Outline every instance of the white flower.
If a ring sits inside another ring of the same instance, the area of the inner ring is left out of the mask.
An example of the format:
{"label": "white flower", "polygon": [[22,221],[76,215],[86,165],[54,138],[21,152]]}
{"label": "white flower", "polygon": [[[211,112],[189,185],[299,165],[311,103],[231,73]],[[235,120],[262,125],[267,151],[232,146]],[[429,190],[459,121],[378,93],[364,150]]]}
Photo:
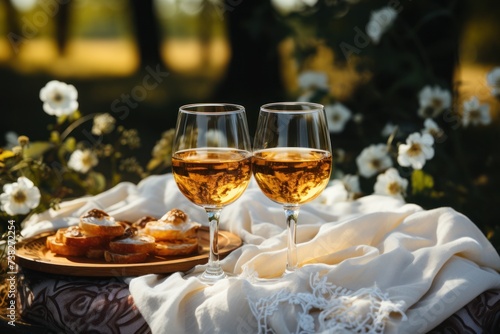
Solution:
{"label": "white flower", "polygon": [[6,143],[5,148],[10,150],[11,149],[19,145],[18,140],[19,136],[16,132],[12,131],[8,131],[5,135],[5,139]]}
{"label": "white flower", "polygon": [[404,167],[412,166],[412,168],[417,169],[422,169],[425,164],[426,160],[430,160],[434,155],[434,151],[433,147],[434,141],[433,137],[429,134],[421,134],[416,132],[409,135],[406,141],[406,144],[400,144],[398,148],[398,156],[397,160],[400,165]]}
{"label": "white flower", "polygon": [[207,146],[212,147],[228,146],[227,145],[227,141],[226,137],[224,133],[218,130],[211,129],[207,131],[205,137],[206,135]]}
{"label": "white flower", "polygon": [[376,11],[372,11],[369,22],[366,27],[366,32],[368,36],[369,36],[373,43],[378,44],[382,36],[389,28],[397,17],[397,12],[393,7],[388,6],[380,9]]}
{"label": "white flower", "polygon": [[328,187],[327,187],[315,201],[322,204],[329,205],[334,205],[337,203],[344,202],[349,200],[349,193],[345,187],[344,183],[340,180],[332,180]]}
{"label": "white flower", "polygon": [[385,173],[377,175],[377,180],[374,186],[374,194],[385,195],[402,199],[406,191],[408,185],[408,181],[400,176],[398,172],[395,168],[388,168]]}
{"label": "white flower", "polygon": [[436,122],[429,118],[427,118],[424,122],[424,129],[421,131],[423,135],[424,134],[426,133],[431,135],[432,136],[436,139],[441,137],[444,133],[442,129],[440,128]]}
{"label": "white flower", "polygon": [[493,69],[487,74],[487,82],[490,87],[491,87],[491,92],[493,96],[500,97],[500,67],[497,67]]}
{"label": "white flower", "polygon": [[90,149],[80,150],[78,149],[73,152],[70,157],[68,163],[68,167],[78,172],[85,173],[89,171],[93,167],[97,165],[98,161],[97,157]]}
{"label": "white flower", "polygon": [[481,105],[477,97],[473,97],[463,103],[463,108],[462,123],[465,128],[470,124],[475,125],[480,125],[478,124],[487,125],[491,123],[490,109],[489,105],[485,104]]}
{"label": "white flower", "polygon": [[361,153],[356,159],[356,161],[360,175],[364,177],[368,178],[392,166],[392,161],[388,153],[387,145],[383,144],[373,144],[364,149]]}
{"label": "white flower", "polygon": [[322,204],[331,205],[335,205],[336,203],[349,201],[354,199],[355,195],[361,193],[359,179],[360,178],[356,175],[345,174],[340,180],[336,179],[332,180],[327,188],[321,194],[316,201]]}
{"label": "white flower", "polygon": [[333,133],[337,133],[342,132],[346,123],[351,117],[352,114],[350,110],[341,103],[336,103],[334,104],[325,106],[325,111],[327,118],[329,131]]}
{"label": "white flower", "polygon": [[300,102],[312,102],[314,95],[314,91],[308,91],[306,92],[297,98],[297,101]]}
{"label": "white flower", "polygon": [[304,71],[299,75],[298,79],[299,87],[304,90],[314,90],[318,89],[325,90],[329,90],[328,80],[328,76],[325,72],[315,71]]}
{"label": "white flower", "polygon": [[105,113],[96,116],[93,121],[92,131],[91,129],[92,134],[97,135],[107,134],[113,131],[115,124],[116,120],[109,113]]}
{"label": "white flower", "polygon": [[271,0],[272,6],[282,15],[287,15],[294,12],[300,12],[304,11],[308,7],[312,7],[316,4],[318,0]]}
{"label": "white flower", "polygon": [[446,109],[451,107],[452,97],[450,91],[441,88],[437,86],[432,87],[426,86],[419,92],[419,97],[420,107],[418,111],[419,116],[423,118],[433,118],[437,116]]}
{"label": "white flower", "polygon": [[48,114],[57,116],[57,117],[71,114],[77,110],[79,105],[77,101],[78,93],[74,86],[55,80],[54,80],[47,83],[40,91],[40,99],[44,102],[43,107],[44,111]]}
{"label": "white flower", "polygon": [[349,196],[349,199],[354,199],[356,195],[361,193],[361,189],[360,185],[359,176],[357,175],[346,174],[341,180]]}
{"label": "white flower", "polygon": [[25,177],[19,177],[16,182],[9,184],[5,184],[3,188],[4,193],[0,194],[1,209],[10,215],[23,214],[27,214],[30,210],[35,208],[39,205],[41,196],[39,189],[34,184],[32,181]]}

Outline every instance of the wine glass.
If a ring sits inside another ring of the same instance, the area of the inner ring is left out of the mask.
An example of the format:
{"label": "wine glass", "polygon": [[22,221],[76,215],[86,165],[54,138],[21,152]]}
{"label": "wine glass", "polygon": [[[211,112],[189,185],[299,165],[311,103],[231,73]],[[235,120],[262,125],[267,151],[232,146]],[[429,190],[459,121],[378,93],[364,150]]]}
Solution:
{"label": "wine glass", "polygon": [[199,278],[203,281],[211,284],[227,276],[219,264],[218,235],[220,214],[223,208],[238,199],[247,188],[252,174],[251,168],[252,154],[245,109],[241,105],[222,103],[187,104],[179,108],[172,153],[172,172],[179,189],[191,202],[205,209],[208,216],[210,241],[210,250],[207,268]]}
{"label": "wine glass", "polygon": [[278,102],[263,105],[260,109],[253,148],[253,174],[257,183],[261,190],[269,199],[282,205],[285,212],[287,228],[287,259],[285,275],[294,271],[298,266],[296,242],[296,229],[300,206],[311,201],[320,195],[329,182],[332,166],[332,158],[330,138],[326,117],[323,105],[306,102]]}

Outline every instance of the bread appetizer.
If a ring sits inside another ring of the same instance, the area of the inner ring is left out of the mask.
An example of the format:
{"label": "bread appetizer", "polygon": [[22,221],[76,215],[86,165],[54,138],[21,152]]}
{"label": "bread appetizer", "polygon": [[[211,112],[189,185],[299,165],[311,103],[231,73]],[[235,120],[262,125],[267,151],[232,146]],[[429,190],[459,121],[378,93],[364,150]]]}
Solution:
{"label": "bread appetizer", "polygon": [[53,252],[60,255],[65,256],[85,256],[87,249],[85,248],[80,247],[76,246],[71,246],[67,245],[62,242],[57,240],[55,235],[47,237],[46,242],[46,247]]}
{"label": "bread appetizer", "polygon": [[98,248],[103,247],[109,243],[112,237],[105,235],[93,235],[88,233],[78,226],[72,226],[63,230],[60,234],[61,235],[59,240],[66,245],[71,246],[86,248]]}
{"label": "bread appetizer", "polygon": [[137,235],[128,236],[124,238],[120,238],[113,240],[109,243],[109,251],[122,254],[137,253],[153,253],[155,246],[155,238],[149,235],[145,234],[135,234]]}
{"label": "bread appetizer", "polygon": [[125,228],[122,223],[118,222],[112,217],[105,212],[101,210],[97,209],[92,209],[85,214],[81,216],[79,224],[80,228],[88,234],[92,235],[107,236],[114,237],[123,235]]}
{"label": "bread appetizer", "polygon": [[108,262],[122,264],[144,262],[151,256],[160,256],[165,257],[187,255],[198,251],[198,241],[197,232],[201,224],[190,221],[186,213],[178,209],[172,209],[159,219],[151,216],[146,216],[132,223],[116,220],[104,211],[97,209],[92,209],[80,217],[79,225],[58,229],[55,235],[48,237],[46,241],[47,248],[57,254],[64,256],[82,256],[93,259],[102,259]]}
{"label": "bread appetizer", "polygon": [[153,236],[158,241],[183,240],[197,237],[197,232],[201,224],[190,221],[186,213],[179,209],[173,209],[169,211],[157,221],[151,221],[145,224],[144,231],[145,233]]}
{"label": "bread appetizer", "polygon": [[171,240],[157,241],[154,250],[154,254],[160,256],[177,256],[186,255],[194,253],[198,250],[198,244],[199,246],[198,238],[194,237],[195,238],[191,238],[179,240]]}

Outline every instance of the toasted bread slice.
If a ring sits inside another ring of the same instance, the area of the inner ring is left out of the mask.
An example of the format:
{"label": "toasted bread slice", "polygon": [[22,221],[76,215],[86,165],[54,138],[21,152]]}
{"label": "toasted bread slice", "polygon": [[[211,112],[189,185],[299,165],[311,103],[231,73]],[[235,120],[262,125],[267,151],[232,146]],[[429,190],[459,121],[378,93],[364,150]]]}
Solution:
{"label": "toasted bread slice", "polygon": [[123,234],[124,230],[123,226],[119,224],[113,225],[107,225],[109,224],[104,225],[99,223],[95,223],[80,221],[79,225],[83,230],[89,234],[103,236],[115,237]]}
{"label": "toasted bread slice", "polygon": [[88,234],[92,235],[107,236],[119,236],[123,234],[125,229],[123,222],[118,222],[112,217],[103,211],[97,209],[93,209],[86,214],[81,216],[79,224],[80,228]]}
{"label": "toasted bread slice", "polygon": [[90,248],[86,251],[85,256],[86,258],[93,259],[104,259],[104,252],[107,250],[104,248]]}
{"label": "toasted bread slice", "polygon": [[155,248],[155,238],[152,236],[144,234],[138,234],[127,237],[113,240],[109,244],[109,248],[111,252],[122,254],[139,253],[152,253]]}
{"label": "toasted bread slice", "polygon": [[79,247],[92,248],[102,247],[108,244],[111,239],[111,236],[101,235],[93,235],[89,234],[82,229],[78,226],[73,226],[68,228],[63,231],[61,239],[64,244],[71,246]]}
{"label": "toasted bread slice", "polygon": [[107,250],[105,251],[104,252],[104,257],[106,261],[106,262],[122,264],[135,263],[145,262],[149,254],[145,253],[137,253],[123,254],[115,253]]}
{"label": "toasted bread slice", "polygon": [[54,235],[52,236],[48,236],[46,240],[46,247],[51,251],[57,254],[64,256],[83,256],[87,253],[87,248],[84,247],[70,246],[56,240],[56,236]]}
{"label": "toasted bread slice", "polygon": [[192,254],[198,251],[198,244],[199,246],[198,238],[191,238],[182,240],[161,241],[157,241],[154,251],[154,254],[160,256],[176,256],[187,255]]}
{"label": "toasted bread slice", "polygon": [[147,223],[144,229],[144,233],[148,234],[154,237],[156,241],[175,240],[182,240],[197,237],[197,232],[201,224],[194,222],[188,222],[180,224],[175,224],[165,221],[160,220],[156,221],[152,221]]}

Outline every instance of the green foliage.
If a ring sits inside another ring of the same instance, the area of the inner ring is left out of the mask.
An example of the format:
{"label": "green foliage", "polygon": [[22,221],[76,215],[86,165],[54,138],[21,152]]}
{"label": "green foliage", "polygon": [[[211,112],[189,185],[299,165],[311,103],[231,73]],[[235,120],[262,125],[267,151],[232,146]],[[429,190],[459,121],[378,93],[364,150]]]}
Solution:
{"label": "green foliage", "polygon": [[[400,175],[409,181],[408,190],[405,194],[405,200],[429,209],[441,206],[450,206],[468,216],[500,251],[500,189],[500,151],[495,145],[500,139],[499,122],[494,117],[491,123],[465,127],[463,123],[463,101],[468,99],[481,88],[487,87],[486,77],[477,83],[475,92],[464,94],[462,89],[466,83],[457,81],[456,74],[460,59],[463,16],[469,5],[460,1],[376,1],[351,3],[340,1],[319,1],[311,6],[307,5],[301,10],[278,14],[279,39],[290,38],[294,41],[294,57],[299,73],[307,71],[323,71],[328,77],[332,89],[325,94],[310,94],[308,100],[325,104],[340,102],[352,110],[353,116],[341,133],[331,133],[333,148],[342,153],[336,164],[335,178],[347,174],[360,176],[361,193],[356,196],[373,194],[377,176],[365,178],[360,175],[356,161],[361,151],[369,145],[387,142],[391,156]],[[451,105],[433,118],[443,133],[434,134],[434,156],[419,170],[397,165],[398,147],[405,142],[408,135],[423,130],[425,120],[418,112],[421,103],[419,94],[425,86],[439,87],[450,92],[453,99]],[[384,32],[378,42],[371,40],[366,30],[373,12],[390,6],[398,14]],[[492,116],[499,113],[500,99],[490,95],[487,103]],[[389,140],[380,134],[387,122],[397,125],[397,131]],[[327,48],[334,53],[330,65],[319,60],[323,48]],[[349,79],[355,83],[348,94],[340,94],[333,87],[350,85]],[[305,97],[299,92],[293,92],[292,98]],[[338,75],[349,71],[349,78]]]}

